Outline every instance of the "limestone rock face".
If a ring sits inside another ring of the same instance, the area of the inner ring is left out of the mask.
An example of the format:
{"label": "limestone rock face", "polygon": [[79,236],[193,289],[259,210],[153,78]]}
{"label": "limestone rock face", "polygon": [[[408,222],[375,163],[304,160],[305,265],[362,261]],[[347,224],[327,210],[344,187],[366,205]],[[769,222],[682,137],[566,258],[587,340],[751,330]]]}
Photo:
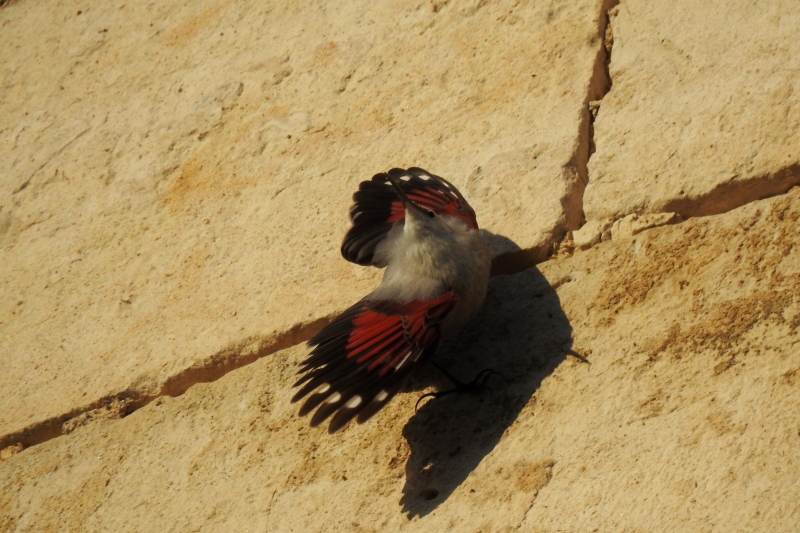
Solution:
{"label": "limestone rock face", "polygon": [[[0,1],[0,531],[425,531],[799,531],[800,527],[800,214],[799,57],[800,6],[791,0],[745,5],[735,1],[647,3],[638,0],[357,2],[211,1],[148,4]],[[422,366],[400,395],[368,422],[332,435],[308,425],[289,401],[307,338],[379,283],[380,270],[349,265],[338,253],[352,195],[361,181],[395,166],[420,166],[451,180],[467,197],[496,256],[487,304],[461,335],[441,347],[436,361],[467,381],[486,367],[499,371],[481,396],[450,395],[415,406],[422,393],[451,385],[430,366]]]}
{"label": "limestone rock face", "polygon": [[584,201],[586,219],[620,218],[629,214],[674,212],[686,217],[721,213],[753,200],[785,192],[800,181],[800,41],[794,37],[800,25],[800,4],[792,0],[748,4],[724,0],[656,2],[626,0],[614,9],[611,19],[612,52],[609,70],[614,85],[601,104],[594,127],[597,150],[589,163],[590,177]]}

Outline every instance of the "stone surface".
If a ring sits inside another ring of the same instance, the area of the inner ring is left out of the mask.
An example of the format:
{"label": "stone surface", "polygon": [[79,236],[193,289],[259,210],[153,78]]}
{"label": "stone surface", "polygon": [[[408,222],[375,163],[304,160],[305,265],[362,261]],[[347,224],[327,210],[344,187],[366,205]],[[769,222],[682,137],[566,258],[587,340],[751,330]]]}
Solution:
{"label": "stone surface", "polygon": [[756,202],[721,216],[697,218],[607,242],[565,260],[552,261],[516,275],[494,277],[485,309],[461,338],[441,351],[441,361],[463,377],[491,365],[507,378],[492,383],[494,397],[446,397],[413,409],[421,388],[445,385],[428,370],[417,377],[413,391],[399,396],[371,421],[330,437],[323,429],[311,430],[288,402],[296,362],[305,354],[301,346],[276,353],[211,383],[194,386],[179,398],[162,398],[120,420],[99,418],[72,433],[15,454],[0,464],[0,528],[4,531],[642,531],[797,531],[800,526],[800,251],[800,188],[787,195]]}
{"label": "stone surface", "polygon": [[580,229],[573,232],[573,243],[576,250],[585,250],[590,248],[603,241],[611,240],[611,229],[613,222],[607,218],[602,220],[591,220],[586,222]]}
{"label": "stone surface", "polygon": [[[605,13],[615,0],[524,3],[472,1],[349,3],[231,2],[81,5],[70,2],[0,1],[0,316],[0,531],[799,531],[800,523],[800,206],[798,138],[798,4],[789,0],[747,5],[735,2],[623,3],[611,10],[612,28],[604,34]],[[495,273],[512,273],[549,256],[558,258],[511,276],[494,277],[485,308],[460,337],[440,349],[438,360],[464,380],[489,366],[502,373],[482,397],[450,396],[413,408],[422,391],[450,386],[432,368],[422,368],[408,388],[370,422],[333,436],[309,426],[288,401],[305,340],[334,314],[375,286],[380,272],[349,265],[338,254],[351,194],[359,181],[392,166],[424,166],[452,180],[470,200],[496,254]],[[613,89],[604,99],[608,48]]]}
{"label": "stone surface", "polygon": [[17,442],[32,444],[63,432],[62,424],[86,412],[106,409],[122,414],[161,394],[174,394],[298,341],[374,287],[380,272],[347,264],[339,255],[350,199],[359,182],[391,167],[419,165],[448,178],[465,191],[500,252],[519,249],[545,251],[578,221],[588,147],[587,98],[596,98],[604,9],[602,0],[558,2],[349,2],[334,8],[328,3],[206,1],[157,3],[9,2],[0,9],[0,254],[0,447]]}
{"label": "stone surface", "polygon": [[679,0],[672,2],[624,1],[615,9],[618,14],[612,17],[613,46],[609,70],[613,86],[601,103],[594,128],[595,153],[589,162],[589,180],[584,199],[585,219],[620,218],[629,214],[674,212],[686,217],[721,213],[753,200],[785,192],[793,185],[800,184],[800,42],[796,37],[800,22],[800,4],[794,0],[778,0],[766,3]]}
{"label": "stone surface", "polygon": [[601,242],[613,239],[628,238],[648,229],[665,225],[678,223],[683,221],[683,217],[675,213],[657,213],[643,215],[631,214],[616,220],[609,219],[591,220],[584,224],[579,230],[572,232],[574,248],[578,250],[586,250]]}
{"label": "stone surface", "polygon": [[648,229],[665,225],[678,223],[682,221],[682,217],[674,213],[658,213],[656,214],[638,215],[632,214],[625,217],[614,222],[610,229],[611,238],[626,238],[631,237]]}

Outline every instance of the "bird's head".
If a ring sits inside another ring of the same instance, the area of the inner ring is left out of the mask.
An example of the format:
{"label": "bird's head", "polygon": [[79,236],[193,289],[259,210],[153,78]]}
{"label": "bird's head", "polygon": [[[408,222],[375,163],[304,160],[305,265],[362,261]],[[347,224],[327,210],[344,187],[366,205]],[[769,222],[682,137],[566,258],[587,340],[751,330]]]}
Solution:
{"label": "bird's head", "polygon": [[453,201],[446,204],[438,210],[431,209],[411,199],[404,191],[397,176],[389,174],[387,177],[401,200],[405,209],[406,226],[412,225],[420,229],[426,229],[433,232],[474,231],[478,230],[475,214],[471,207],[464,201]]}

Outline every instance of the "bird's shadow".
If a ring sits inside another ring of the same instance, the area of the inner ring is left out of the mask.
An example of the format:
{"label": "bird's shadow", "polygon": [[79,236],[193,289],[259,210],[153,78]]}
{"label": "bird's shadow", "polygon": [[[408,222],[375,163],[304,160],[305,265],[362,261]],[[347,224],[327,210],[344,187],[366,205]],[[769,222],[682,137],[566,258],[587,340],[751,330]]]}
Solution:
{"label": "bird's shadow", "polygon": [[[405,425],[403,432],[411,451],[406,466],[406,480],[400,504],[409,518],[426,515],[444,502],[494,448],[546,377],[571,353],[572,329],[555,291],[537,268],[533,267],[518,274],[492,278],[484,307],[457,338],[441,346],[434,359],[461,381],[470,381],[482,369],[491,368],[503,375],[489,379],[490,391],[478,396],[454,394],[426,401]],[[432,385],[441,391],[453,387],[432,365],[424,365],[411,381],[410,388],[416,390]]]}

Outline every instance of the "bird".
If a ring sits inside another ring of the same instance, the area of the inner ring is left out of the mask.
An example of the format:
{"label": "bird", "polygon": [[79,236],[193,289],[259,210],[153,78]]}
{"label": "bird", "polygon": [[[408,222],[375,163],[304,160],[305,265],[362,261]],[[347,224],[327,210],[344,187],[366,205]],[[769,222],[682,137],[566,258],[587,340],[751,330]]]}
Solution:
{"label": "bird", "polygon": [[[431,358],[441,341],[452,337],[476,314],[486,298],[491,262],[489,250],[479,229],[475,212],[458,190],[443,178],[416,167],[406,169],[394,168],[360,183],[349,212],[351,225],[342,242],[341,253],[346,260],[359,265],[385,268],[383,279],[377,288],[342,313],[309,340],[310,353],[300,364],[293,403],[306,398],[299,411],[301,417],[315,410],[309,425],[316,427],[330,417],[328,433],[335,433],[354,418],[361,424],[386,405],[401,388],[413,369]],[[453,392],[472,392],[483,387],[488,371],[481,372],[473,382],[464,385],[440,366],[436,365],[457,387],[452,390],[428,395],[437,396]]]}

